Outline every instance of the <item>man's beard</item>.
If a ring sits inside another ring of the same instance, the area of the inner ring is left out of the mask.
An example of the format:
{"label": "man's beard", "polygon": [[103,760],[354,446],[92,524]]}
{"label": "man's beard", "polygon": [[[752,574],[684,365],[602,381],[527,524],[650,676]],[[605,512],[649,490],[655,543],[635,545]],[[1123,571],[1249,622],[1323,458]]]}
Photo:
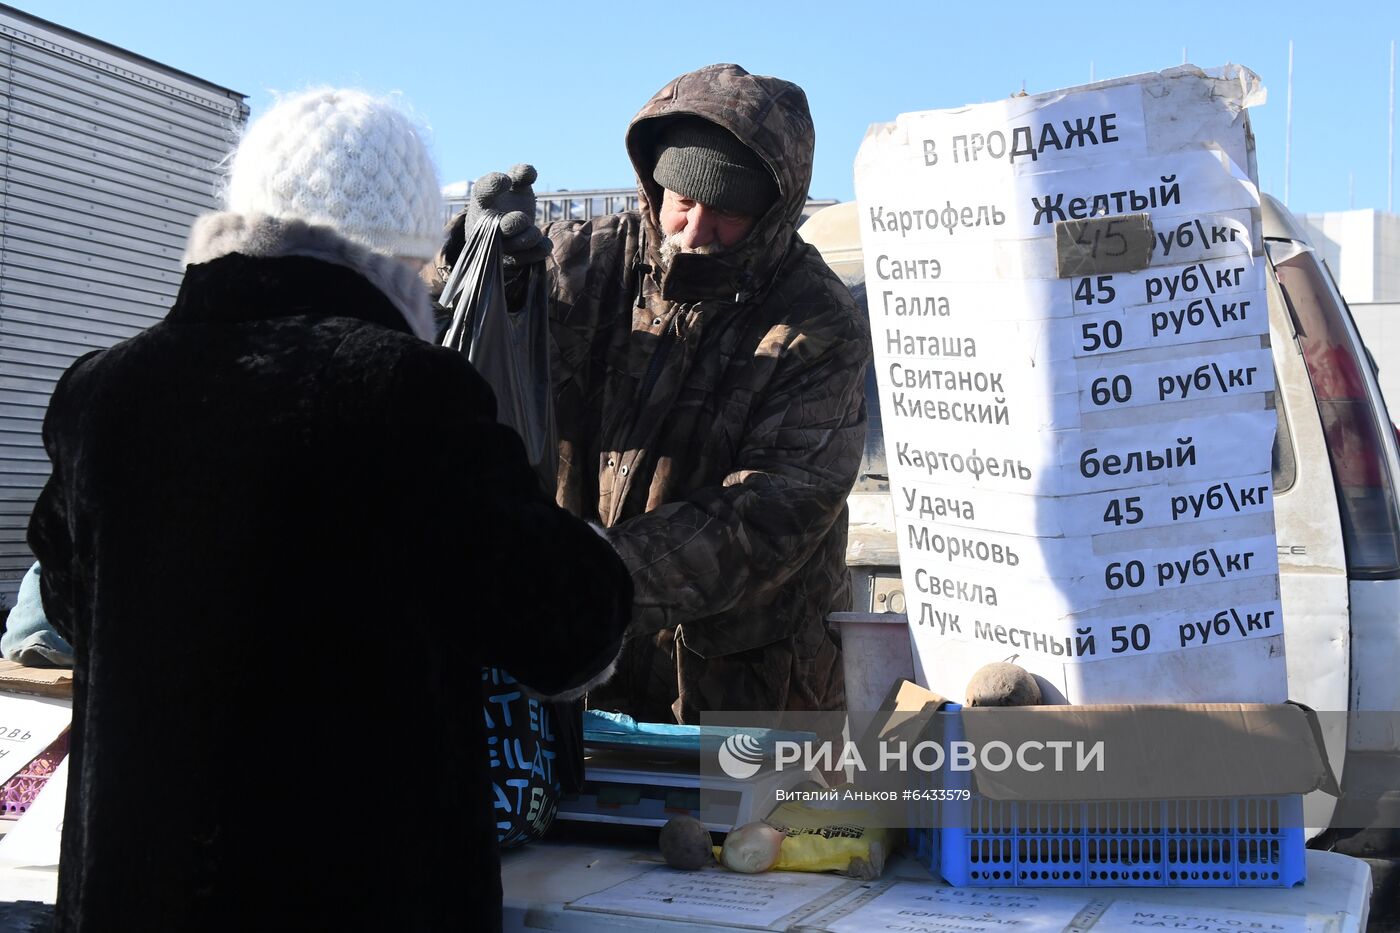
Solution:
{"label": "man's beard", "polygon": [[664,237],[659,247],[659,259],[662,270],[669,269],[674,257],[681,253],[691,253],[703,255],[713,255],[725,252],[725,248],[716,241],[701,247],[686,248],[681,245],[682,236],[679,232]]}

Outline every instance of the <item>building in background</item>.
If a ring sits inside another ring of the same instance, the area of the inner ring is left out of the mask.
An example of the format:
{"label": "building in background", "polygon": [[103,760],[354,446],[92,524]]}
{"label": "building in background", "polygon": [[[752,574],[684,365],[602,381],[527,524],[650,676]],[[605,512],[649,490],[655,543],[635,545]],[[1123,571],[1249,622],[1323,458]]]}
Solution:
{"label": "building in background", "polygon": [[[639,196],[635,187],[567,191],[537,192],[537,223],[542,224],[563,220],[585,220],[638,208]],[[474,182],[458,182],[443,187],[443,193],[447,206],[447,218],[453,216],[467,205]],[[822,208],[837,203],[834,199],[809,199],[803,213],[803,219]]]}
{"label": "building in background", "polygon": [[1377,370],[1377,379],[1393,422],[1400,422],[1400,301],[1385,302],[1348,302],[1359,332]]}
{"label": "building in background", "polygon": [[1313,244],[1331,269],[1341,291],[1349,303],[1400,302],[1400,215],[1372,209],[1365,209],[1297,215]]}
{"label": "building in background", "polygon": [[164,317],[179,288],[186,235],[193,218],[216,207],[217,163],[227,154],[249,114],[244,95],[0,4],[0,609],[11,607],[21,578],[33,561],[24,539],[32,506],[51,469],[39,435],[53,385],[76,357],[134,335]]}

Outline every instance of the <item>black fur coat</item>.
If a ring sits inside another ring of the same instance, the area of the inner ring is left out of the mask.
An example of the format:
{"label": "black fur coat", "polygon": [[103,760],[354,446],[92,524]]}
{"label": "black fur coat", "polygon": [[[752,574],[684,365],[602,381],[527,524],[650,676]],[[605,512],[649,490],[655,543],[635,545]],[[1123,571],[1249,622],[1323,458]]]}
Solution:
{"label": "black fur coat", "polygon": [[609,544],[542,494],[516,434],[495,423],[493,394],[463,356],[425,343],[426,295],[406,267],[360,249],[320,228],[216,214],[196,226],[182,289],[166,320],[130,340],[77,361],[53,394],[43,433],[53,472],[32,516],[28,540],[42,564],[47,616],[77,651],[72,752],[59,885],[58,929],[87,931],[422,930],[496,929],[500,921],[500,886],[480,696],[481,665],[498,665],[546,696],[581,692],[613,664],[630,610],[630,579]]}

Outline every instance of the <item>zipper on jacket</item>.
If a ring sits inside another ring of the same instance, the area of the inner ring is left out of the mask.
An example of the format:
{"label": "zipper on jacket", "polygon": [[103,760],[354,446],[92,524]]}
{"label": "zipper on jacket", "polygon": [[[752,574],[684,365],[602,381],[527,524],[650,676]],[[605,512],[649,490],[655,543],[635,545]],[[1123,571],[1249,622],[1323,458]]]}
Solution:
{"label": "zipper on jacket", "polygon": [[[643,418],[644,409],[664,366],[673,345],[679,334],[680,325],[679,318],[685,311],[684,307],[677,307],[667,328],[658,338],[658,342],[639,386],[631,422],[624,437],[630,437],[636,430],[638,424]],[[621,478],[611,488],[612,501],[608,525],[614,524],[619,518],[626,499],[625,491],[628,487],[629,463],[623,463],[618,471]]]}
{"label": "zipper on jacket", "polygon": [[685,309],[679,306],[674,313],[669,327],[660,337],[657,346],[649,363],[638,392],[638,401],[645,401],[650,395],[668,356],[672,345],[679,332],[679,320]]}
{"label": "zipper on jacket", "polygon": [[644,227],[640,232],[637,253],[633,262],[633,269],[637,276],[635,307],[639,309],[646,307],[645,296],[645,285],[647,277],[652,273],[653,269],[645,260],[645,254],[646,233]]}

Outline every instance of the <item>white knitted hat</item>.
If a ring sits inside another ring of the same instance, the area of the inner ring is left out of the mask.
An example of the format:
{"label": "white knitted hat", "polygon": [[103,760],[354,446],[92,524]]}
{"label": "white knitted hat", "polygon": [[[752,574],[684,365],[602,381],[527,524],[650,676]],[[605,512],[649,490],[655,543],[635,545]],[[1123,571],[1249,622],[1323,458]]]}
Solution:
{"label": "white knitted hat", "polygon": [[225,195],[228,210],[244,215],[263,214],[278,218],[293,218],[334,229],[337,233],[382,254],[431,260],[440,245],[444,210],[435,167],[415,125],[392,103],[355,90],[318,88],[283,99],[251,124],[232,157]]}

